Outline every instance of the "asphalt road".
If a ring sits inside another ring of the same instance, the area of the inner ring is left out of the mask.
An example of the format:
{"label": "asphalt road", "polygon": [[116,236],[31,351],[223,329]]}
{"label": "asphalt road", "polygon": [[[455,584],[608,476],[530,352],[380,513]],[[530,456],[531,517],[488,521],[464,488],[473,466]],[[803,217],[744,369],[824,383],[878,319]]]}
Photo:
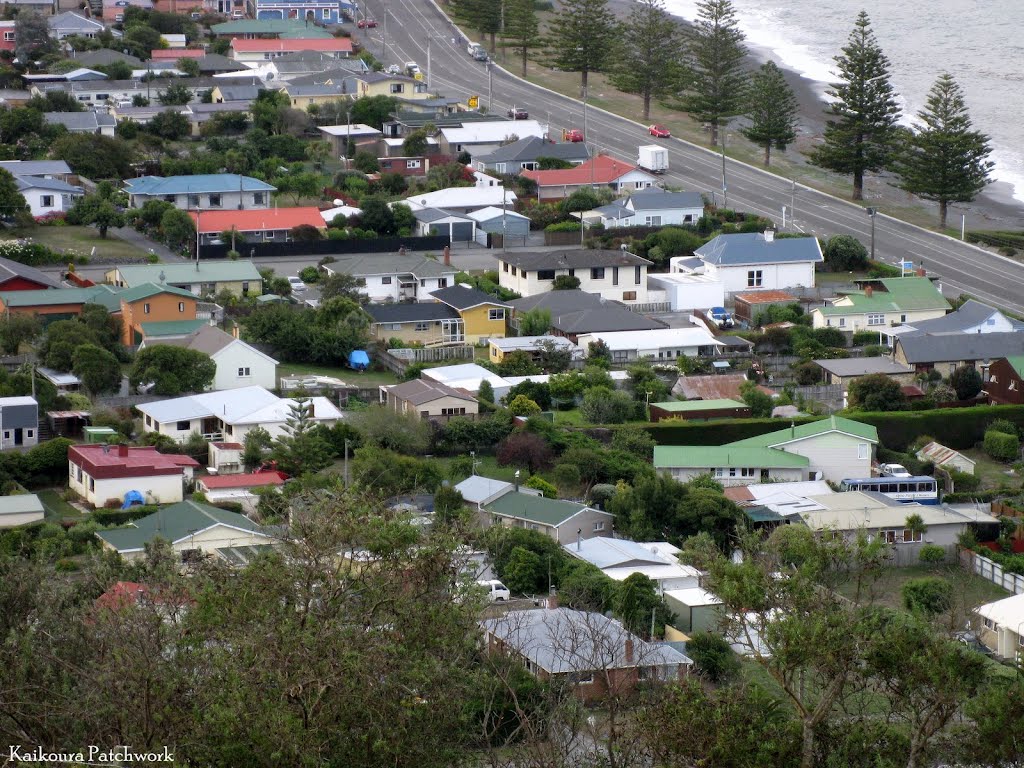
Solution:
{"label": "asphalt road", "polygon": [[[493,64],[489,76],[486,66],[471,59],[460,41],[466,39],[430,0],[365,0],[364,11],[381,22],[379,28],[357,32],[369,49],[386,63],[417,62],[426,72],[429,46],[432,71],[427,73],[431,89],[462,97],[478,95],[491,112],[502,114],[512,105],[528,109],[532,118],[548,122],[556,134],[563,128],[584,128],[583,103],[521,80]],[[967,292],[976,298],[1024,313],[1024,265],[984,250],[880,214],[875,217],[875,256],[893,265],[907,259],[940,276],[945,295],[954,296]],[[787,207],[786,231],[800,231],[822,236],[851,233],[868,245],[872,235],[871,219],[861,206],[814,190],[734,160],[726,160],[727,206],[769,217],[781,225],[783,205]],[[666,184],[714,194],[721,203],[723,174],[722,155],[677,139],[653,139],[641,124],[588,107],[585,125],[588,143],[625,159],[635,159],[637,145],[657,143],[669,148],[671,171],[664,176]]]}

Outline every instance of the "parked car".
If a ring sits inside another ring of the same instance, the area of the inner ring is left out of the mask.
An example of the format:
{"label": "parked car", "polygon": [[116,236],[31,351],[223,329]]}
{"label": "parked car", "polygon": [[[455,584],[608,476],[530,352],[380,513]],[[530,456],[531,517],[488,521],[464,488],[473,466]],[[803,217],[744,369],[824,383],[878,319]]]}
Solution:
{"label": "parked car", "polygon": [[307,286],[298,276],[289,276],[287,279],[293,293],[302,292],[306,290]]}
{"label": "parked car", "polygon": [[582,130],[576,129],[563,129],[562,136],[563,141],[574,143],[583,142],[585,139]]}
{"label": "parked car", "polygon": [[886,477],[911,477],[913,476],[906,468],[899,464],[891,463],[880,465],[881,476]]}
{"label": "parked car", "polygon": [[649,127],[649,131],[650,135],[659,138],[670,138],[671,136],[670,130],[665,126],[658,124],[654,124]]}
{"label": "parked car", "polygon": [[510,590],[501,582],[497,580],[484,580],[476,582],[482,587],[487,591],[489,602],[501,602],[508,601],[511,596]]}
{"label": "parked car", "polygon": [[705,313],[708,320],[718,328],[732,328],[735,323],[730,313],[723,307],[712,307]]}
{"label": "parked car", "polygon": [[358,21],[357,27],[361,29],[368,28],[374,28],[378,27],[378,23],[375,19],[365,18]]}
{"label": "parked car", "polygon": [[519,120],[525,120],[529,118],[528,110],[512,106],[507,112],[508,119]]}

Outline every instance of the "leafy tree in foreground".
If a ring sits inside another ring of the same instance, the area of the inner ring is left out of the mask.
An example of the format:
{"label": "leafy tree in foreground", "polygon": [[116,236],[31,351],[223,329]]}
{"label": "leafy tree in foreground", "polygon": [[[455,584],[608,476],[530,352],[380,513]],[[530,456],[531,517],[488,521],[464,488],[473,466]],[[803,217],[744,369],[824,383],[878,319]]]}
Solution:
{"label": "leafy tree in foreground", "polygon": [[216,363],[206,354],[190,349],[168,345],[157,344],[152,346],[148,346],[136,355],[129,373],[129,381],[133,387],[150,383],[154,384],[154,394],[174,397],[184,393],[205,391],[212,383],[216,374]]}
{"label": "leafy tree in foreground", "polygon": [[809,154],[812,163],[839,173],[853,175],[853,200],[863,199],[864,173],[880,170],[890,165],[895,144],[895,127],[900,115],[890,80],[890,63],[878,44],[866,12],[861,11],[846,45],[835,61],[841,79],[827,91],[833,100],[828,109],[829,118],[824,136],[824,144]]}
{"label": "leafy tree in foreground", "polygon": [[829,271],[837,272],[846,271],[859,271],[867,268],[869,262],[867,249],[857,238],[851,235],[834,235],[825,242],[822,249],[825,268]]}
{"label": "leafy tree in foreground", "polygon": [[0,320],[0,347],[4,354],[11,355],[17,354],[22,343],[31,341],[40,335],[43,328],[37,316],[18,314],[11,314]]}
{"label": "leafy tree in foreground", "polygon": [[5,169],[0,169],[0,217],[7,219],[12,219],[29,214],[30,209],[25,198],[18,189],[17,184],[12,174]]}
{"label": "leafy tree in foreground", "polygon": [[959,400],[967,400],[972,398],[979,394],[983,387],[983,381],[981,375],[972,363],[957,367],[950,375],[949,383],[954,389]]}
{"label": "leafy tree in foreground", "polygon": [[616,35],[616,20],[606,0],[565,0],[561,5],[560,21],[551,29],[548,41],[549,54],[553,64],[561,70],[581,73],[581,95],[586,92],[590,72],[604,71],[611,57]]}
{"label": "leafy tree in foreground", "polygon": [[903,393],[899,382],[891,377],[880,373],[857,377],[850,383],[848,391],[849,408],[867,411],[894,411],[903,410],[906,405],[906,398]]}
{"label": "leafy tree in foreground", "polygon": [[101,347],[91,344],[86,344],[76,348],[73,354],[72,363],[72,372],[79,377],[86,388],[93,396],[117,391],[121,387],[122,378],[120,366],[116,356]]}
{"label": "leafy tree in foreground", "polygon": [[718,143],[719,129],[732,118],[742,113],[746,104],[747,74],[742,68],[746,50],[743,41],[745,36],[738,28],[731,0],[702,0],[698,5],[693,34],[688,53],[691,80],[680,104],[694,120],[710,125],[710,143],[713,147]]}
{"label": "leafy tree in foreground", "polygon": [[678,88],[683,73],[680,63],[683,59],[685,47],[679,22],[666,11],[662,0],[636,0],[621,30],[620,48],[627,54],[620,57],[618,65],[611,74],[610,79],[614,86],[623,92],[640,95],[643,102],[642,120],[649,120],[652,98],[661,98]]}
{"label": "leafy tree in foreground", "polygon": [[271,448],[273,442],[271,436],[263,427],[257,426],[247,432],[243,440],[243,451],[241,460],[246,472],[252,472],[262,466],[265,452]]}
{"label": "leafy tree in foreground", "polygon": [[970,202],[987,186],[994,163],[988,160],[991,150],[987,135],[973,129],[961,89],[950,74],[944,72],[932,87],[924,109],[917,113],[920,122],[910,136],[897,162],[895,170],[901,178],[901,188],[925,199],[939,203],[939,227],[945,229],[949,202]]}
{"label": "leafy tree in foreground", "polygon": [[746,138],[764,149],[764,166],[769,167],[772,148],[784,151],[795,139],[799,105],[792,89],[786,81],[782,71],[774,62],[768,61],[753,76],[751,80],[747,110],[750,125],[740,130]]}

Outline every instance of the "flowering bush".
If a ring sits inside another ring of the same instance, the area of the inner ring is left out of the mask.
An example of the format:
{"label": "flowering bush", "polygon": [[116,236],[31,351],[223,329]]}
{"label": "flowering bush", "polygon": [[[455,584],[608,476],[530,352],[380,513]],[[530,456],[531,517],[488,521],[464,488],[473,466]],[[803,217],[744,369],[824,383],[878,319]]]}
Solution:
{"label": "flowering bush", "polygon": [[32,242],[31,239],[0,240],[0,256],[16,262],[32,266],[37,266],[49,264],[62,264],[71,259],[77,259],[78,254],[70,252],[62,254],[56,252],[44,245]]}

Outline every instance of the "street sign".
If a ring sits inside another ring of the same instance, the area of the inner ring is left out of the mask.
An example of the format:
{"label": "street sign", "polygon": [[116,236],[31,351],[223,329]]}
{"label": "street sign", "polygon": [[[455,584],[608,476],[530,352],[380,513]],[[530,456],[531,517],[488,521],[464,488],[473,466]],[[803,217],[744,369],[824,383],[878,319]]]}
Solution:
{"label": "street sign", "polygon": [[473,95],[468,98],[467,102],[470,109],[477,109],[479,104],[479,96]]}

